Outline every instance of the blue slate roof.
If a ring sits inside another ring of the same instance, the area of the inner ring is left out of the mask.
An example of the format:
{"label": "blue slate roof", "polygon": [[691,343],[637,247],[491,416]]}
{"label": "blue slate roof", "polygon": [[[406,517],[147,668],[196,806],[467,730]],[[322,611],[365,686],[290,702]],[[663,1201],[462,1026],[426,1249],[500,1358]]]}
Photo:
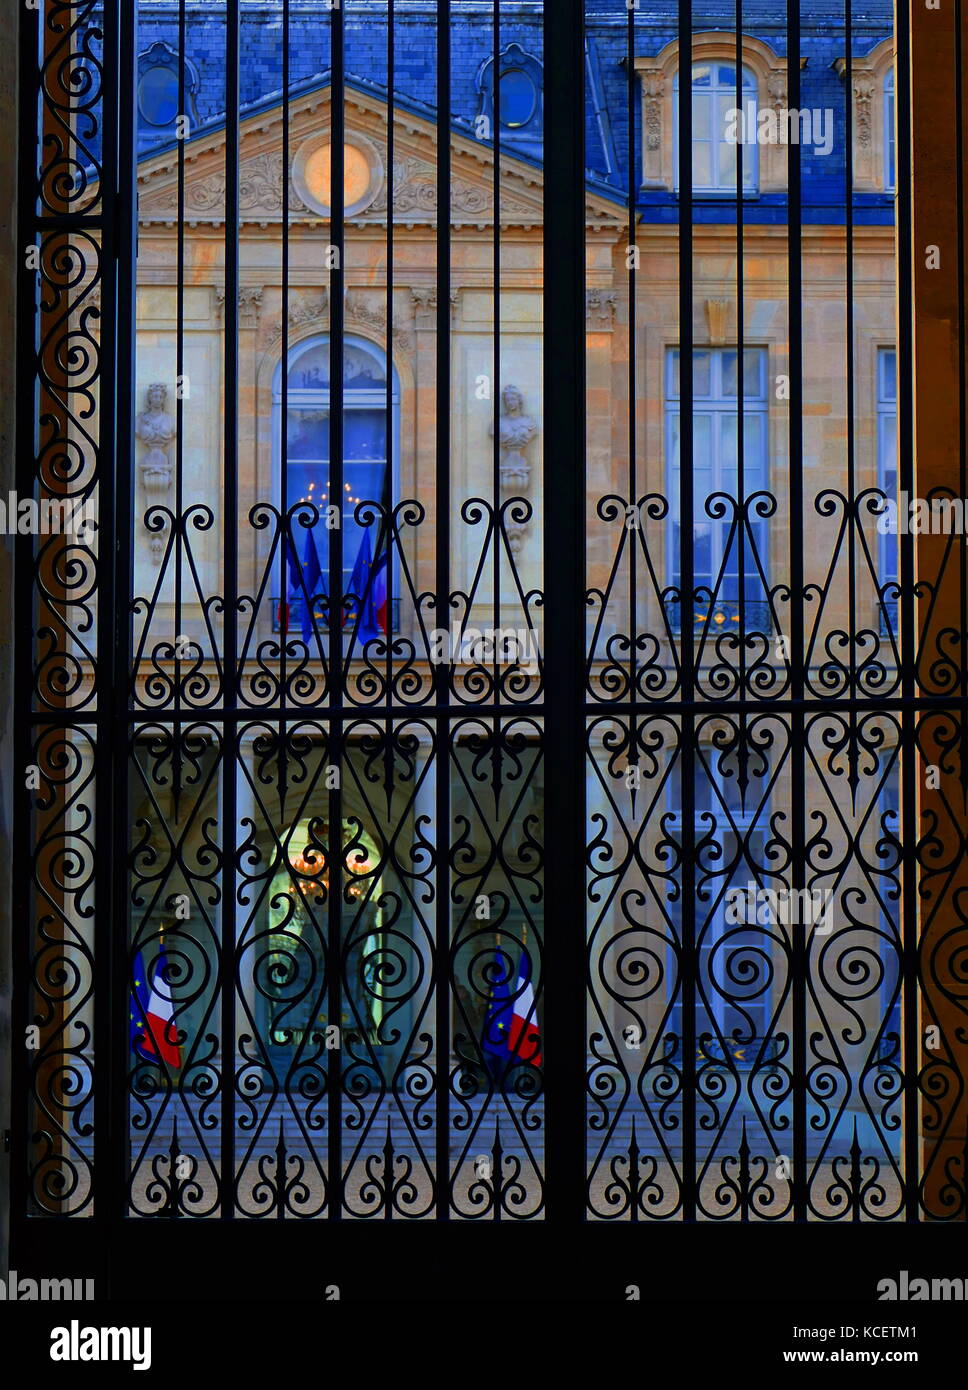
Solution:
{"label": "blue slate roof", "polygon": [[[629,130],[627,60],[629,23],[624,0],[585,0],[587,27],[586,70],[586,161],[592,188],[628,198]],[[842,223],[847,179],[844,133],[846,96],[844,83],[832,64],[845,53],[844,4],[815,0],[807,7],[801,4],[801,106],[834,110],[834,149],[825,158],[807,145],[802,150],[804,220]],[[409,0],[397,10],[394,23],[394,101],[400,108],[433,118],[436,93],[436,5],[429,0]],[[244,115],[274,105],[281,99],[283,38],[282,7],[278,0],[241,0],[241,93]],[[481,111],[480,70],[495,48],[492,5],[475,0],[452,0],[452,123],[456,130],[472,136],[474,118]],[[194,98],[198,119],[192,133],[225,123],[225,6],[202,0],[185,0],[186,53],[199,77]],[[386,12],[363,0],[344,0],[347,84],[385,97],[388,68]],[[325,82],[330,63],[329,10],[324,0],[291,0],[289,38],[291,90],[294,94]],[[694,0],[693,30],[735,32],[738,10],[743,30],[786,55],[786,4],[774,0]],[[655,55],[678,35],[677,0],[641,0],[634,17],[635,55]],[[543,5],[522,0],[502,0],[500,7],[500,49],[514,41],[540,61],[543,54]],[[142,54],[159,41],[178,51],[180,10],[175,0],[140,0],[138,48]],[[866,0],[851,9],[852,53],[862,57],[892,32],[893,7],[889,0]],[[677,202],[673,194],[636,188],[635,205],[646,221],[676,222]],[[855,193],[855,221],[890,223],[894,217],[892,196]],[[784,222],[783,195],[765,194],[744,206],[745,222]],[[138,131],[141,153],[155,152],[171,142],[171,133],[144,126]],[[695,221],[730,221],[728,203],[696,204]],[[641,148],[640,105],[637,92],[632,114],[636,166]],[[504,148],[533,161],[540,151],[506,141]]]}

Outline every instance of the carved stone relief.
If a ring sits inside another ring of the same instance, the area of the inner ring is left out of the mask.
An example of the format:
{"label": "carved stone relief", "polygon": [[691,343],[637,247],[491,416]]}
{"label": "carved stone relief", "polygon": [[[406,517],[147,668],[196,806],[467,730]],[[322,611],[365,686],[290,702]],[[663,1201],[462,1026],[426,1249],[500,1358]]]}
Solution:
{"label": "carved stone relief", "polygon": [[[507,384],[502,391],[499,430],[500,462],[499,467],[502,494],[507,498],[515,496],[528,496],[531,483],[531,465],[526,455],[528,448],[539,432],[535,420],[524,412],[524,396],[515,385]],[[529,528],[526,524],[509,520],[507,527],[509,548],[515,555],[519,553],[526,539]],[[493,438],[494,426],[492,421],[490,432]]]}
{"label": "carved stone relief", "polygon": [[[166,410],[168,388],[162,383],[153,383],[147,388],[145,410],[137,416],[135,424],[136,437],[144,447],[144,453],[138,464],[148,506],[164,502],[171,490],[173,466],[170,456],[170,449],[176,435],[176,421]],[[154,563],[159,564],[165,547],[164,531],[150,533],[149,547]]]}

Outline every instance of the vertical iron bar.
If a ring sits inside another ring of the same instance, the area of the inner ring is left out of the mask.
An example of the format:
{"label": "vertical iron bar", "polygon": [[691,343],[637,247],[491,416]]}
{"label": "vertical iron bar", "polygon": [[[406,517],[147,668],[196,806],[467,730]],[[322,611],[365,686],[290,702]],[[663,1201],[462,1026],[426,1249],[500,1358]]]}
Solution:
{"label": "vertical iron bar", "polygon": [[[39,184],[37,151],[40,144],[40,47],[44,14],[21,10],[19,21],[19,55],[18,244],[22,247],[38,242]],[[14,579],[15,633],[13,681],[13,750],[15,787],[23,788],[22,771],[33,761],[31,708],[33,703],[34,599],[36,568],[32,537],[21,534],[14,539]],[[23,814],[14,813],[11,834],[12,863],[24,865],[24,873],[11,872],[11,922],[22,922],[24,930],[12,931],[11,949],[13,982],[11,1013],[12,1038],[23,1038],[31,1013],[31,941],[34,931],[35,896],[32,873],[34,856],[34,797],[21,790]],[[33,497],[36,453],[38,272],[27,269],[25,257],[17,260],[17,330],[18,360],[22,372],[16,398],[16,435],[15,484],[19,497]],[[12,1049],[11,1103],[11,1268],[24,1252],[29,1215],[33,1205],[29,1176],[28,1147],[33,1126],[30,1077],[31,1057],[25,1048]],[[95,1123],[98,1127],[105,1117],[95,1094]],[[95,1029],[100,1026],[103,1010],[95,1014]]]}
{"label": "vertical iron bar", "polygon": [[[113,930],[113,923],[127,921],[124,888],[125,842],[123,813],[127,739],[118,750],[115,745],[117,727],[124,728],[127,685],[118,621],[125,608],[116,576],[127,531],[119,524],[124,514],[124,461],[129,449],[130,432],[123,427],[130,415],[125,395],[131,388],[130,338],[121,287],[134,268],[129,223],[132,203],[124,201],[124,149],[130,153],[130,135],[122,114],[128,65],[123,63],[124,39],[133,17],[116,4],[105,7],[104,20],[101,176],[102,232],[100,255],[102,310],[99,358],[98,511],[98,621],[97,664],[98,696],[95,756],[95,846],[103,903],[98,903],[94,931],[94,1037],[95,1059],[94,1106],[94,1219],[108,1223],[123,1215],[128,1145],[116,1136],[126,1136],[125,1082],[127,1061],[127,1031],[111,1023],[121,1015],[126,969],[126,938]],[[103,1242],[100,1258],[104,1292],[109,1296],[113,1282],[111,1240]]]}
{"label": "vertical iron bar", "polygon": [[[790,695],[795,704],[790,715],[789,754],[791,765],[791,840],[793,860],[792,888],[807,885],[805,832],[806,776],[805,720],[802,705],[805,689],[803,588],[804,584],[803,409],[802,216],[801,158],[799,141],[789,141],[787,148],[788,189],[787,194],[788,262],[789,419],[790,615]],[[807,1158],[807,978],[809,962],[805,927],[791,926],[792,1018],[791,1054],[793,1114],[792,1192],[794,1220],[806,1220],[808,1191]],[[791,110],[800,110],[800,63],[801,29],[800,0],[787,0],[788,101]]]}
{"label": "vertical iron bar", "polygon": [[[636,527],[624,531],[629,543],[629,696],[630,702],[628,756],[629,762],[637,765],[637,676],[638,609],[637,598],[638,576],[638,539],[643,521],[641,514],[636,510]],[[628,424],[628,503],[637,508],[636,405],[636,274],[634,254],[628,254],[628,288],[629,300],[628,323],[628,393],[629,401]],[[629,9],[627,25],[627,74],[628,168],[629,172],[627,208],[628,224],[628,247],[637,249],[635,204],[636,200],[635,81],[634,56],[635,11]]]}
{"label": "vertical iron bar", "polygon": [[[118,89],[117,258],[116,301],[103,320],[102,337],[114,327],[115,353],[113,512],[106,543],[102,539],[102,506],[99,510],[99,554],[113,592],[105,621],[113,621],[113,661],[111,671],[115,726],[107,732],[108,748],[113,750],[112,784],[114,857],[111,869],[111,935],[110,982],[111,1035],[115,1049],[109,1102],[114,1153],[113,1168],[118,1189],[111,1203],[110,1216],[126,1215],[128,1190],[128,1077],[130,1046],[127,1024],[130,968],[127,925],[130,912],[128,885],[129,824],[128,817],[130,743],[127,718],[131,687],[132,618],[130,608],[134,569],[134,452],[138,241],[136,55],[138,51],[138,6],[120,2]],[[109,1246],[108,1298],[114,1293],[113,1252]],[[113,569],[105,549],[113,545]],[[127,731],[119,749],[117,730]]]}
{"label": "vertical iron bar", "polygon": [[[964,498],[968,489],[966,470],[966,434],[968,430],[968,408],[966,372],[966,327],[964,157],[965,150],[963,101],[964,97],[963,61],[965,38],[962,26],[963,0],[955,0],[954,24],[955,46],[955,122],[957,262],[958,386],[958,463],[959,481],[958,496]],[[958,718],[960,744],[963,758],[968,754],[968,621],[968,539],[963,529],[958,540],[959,590],[960,597],[959,622],[961,650],[961,703]],[[968,1222],[968,1133],[964,1145],[965,1163],[961,1175],[964,1194],[963,1220]],[[968,768],[961,768],[963,798],[968,787]],[[966,824],[962,820],[963,844]],[[962,1106],[962,1125],[966,1111]],[[963,808],[968,809],[963,799]]]}
{"label": "vertical iron bar", "polygon": [[223,505],[224,557],[223,690],[222,765],[224,807],[222,823],[223,847],[221,960],[220,967],[222,1058],[221,1123],[221,1218],[230,1219],[235,1216],[234,1156],[236,932],[237,776],[239,725],[233,717],[239,706],[237,654],[238,646],[238,386],[240,155],[240,0],[228,0],[226,19],[225,238]]}
{"label": "vertical iron bar", "polygon": [[[898,537],[900,592],[898,601],[902,710],[901,808],[900,823],[902,891],[902,1015],[904,1103],[904,1178],[906,1222],[918,1222],[920,1214],[919,1091],[919,943],[917,765],[918,718],[913,703],[916,691],[917,607],[914,586],[914,538],[907,527]],[[899,492],[914,496],[913,339],[913,206],[911,131],[911,34],[909,5],[897,2],[895,9],[896,66],[895,71],[897,270],[897,455]]]}
{"label": "vertical iron bar", "polygon": [[[392,519],[395,495],[393,484],[394,452],[393,403],[393,353],[394,331],[393,295],[394,283],[394,159],[395,155],[394,122],[395,51],[394,36],[395,23],[394,0],[387,0],[387,211],[386,238],[386,319],[385,470],[380,502],[386,506],[387,513],[377,530],[376,544],[371,552],[374,564],[379,554],[381,542],[387,548],[386,577],[386,602],[387,624],[385,655],[385,675],[387,698],[384,763],[389,779],[393,777],[392,704],[393,609],[394,601],[393,570],[393,532]],[[365,580],[372,596],[372,570]],[[361,613],[363,606],[363,595],[359,595]]]}
{"label": "vertical iron bar", "polygon": [[[853,294],[854,257],[853,150],[852,46],[853,41],[852,0],[845,0],[845,137],[846,157],[845,180],[845,265],[846,327],[846,383],[847,467],[848,615],[850,678],[850,691],[859,695],[856,632],[856,535],[854,509],[856,500],[855,451],[854,335],[855,321]],[[850,716],[850,736],[852,743],[856,740],[857,731],[853,712]]]}
{"label": "vertical iron bar", "polygon": [[[172,751],[173,769],[181,768],[178,749],[180,736],[179,717],[181,702],[181,644],[177,637],[182,631],[182,538],[180,532],[183,507],[184,409],[180,385],[184,368],[185,189],[186,175],[185,141],[179,139],[176,171],[178,216],[176,231],[176,420],[175,517],[172,556],[174,567],[174,679],[173,698],[175,716],[172,727]],[[178,107],[179,119],[185,115],[186,43],[186,23],[185,0],[179,0],[178,33]],[[176,809],[178,805],[179,778],[173,770]]]}
{"label": "vertical iron bar", "polygon": [[[501,267],[500,162],[501,158],[500,83],[500,0],[493,0],[492,101],[494,176],[494,215],[492,248],[493,278],[492,456],[493,554],[493,624],[495,635],[501,626],[501,562],[503,523],[501,508],[500,464],[501,446],[500,432],[501,392]],[[499,761],[501,718],[495,709],[493,720],[491,775],[504,775]],[[493,691],[496,706],[500,701],[502,692],[496,636],[493,645]],[[501,1201],[497,1200],[494,1207],[496,1220],[501,1218]],[[500,1085],[503,1094],[507,1071],[502,1071]]]}
{"label": "vertical iron bar", "polygon": [[[451,503],[450,474],[451,391],[450,331],[451,253],[451,151],[450,128],[451,88],[451,0],[437,0],[437,291],[436,354],[435,627],[450,631],[449,575]],[[436,1214],[439,1221],[448,1221],[451,1213],[449,1138],[450,1110],[450,1018],[452,977],[450,893],[450,724],[448,714],[451,674],[450,663],[445,659],[438,661],[434,672],[436,761],[435,805],[436,863],[435,977],[436,1063]]]}
{"label": "vertical iron bar", "polygon": [[[290,0],[282,0],[281,67],[282,98],[281,259],[280,373],[281,399],[278,443],[280,463],[279,488],[279,517],[280,535],[279,558],[280,699],[278,762],[280,830],[285,835],[284,814],[288,778],[286,709],[289,703],[287,680],[287,651],[291,618],[288,576],[288,551],[290,532],[288,517],[288,403],[290,256],[289,246],[290,188]],[[305,596],[310,608],[310,622],[315,632],[313,595],[309,594]],[[293,535],[294,567],[299,565],[298,549]]]}
{"label": "vertical iron bar", "polygon": [[[543,223],[545,240],[543,361],[545,390],[543,471],[545,516],[543,542],[545,616],[544,687],[550,694],[545,706],[545,950],[542,968],[545,981],[546,1197],[548,1219],[579,1222],[585,1213],[585,990],[587,986],[584,859],[576,850],[584,841],[584,649],[583,626],[585,575],[584,475],[585,403],[584,318],[585,157],[584,142],[584,17],[582,0],[555,0],[544,5],[545,130],[554,134],[546,143]],[[553,868],[546,861],[549,847],[556,851]]]}
{"label": "vertical iron bar", "polygon": [[[954,0],[955,65],[955,121],[957,268],[958,379],[961,387],[958,398],[959,426],[959,496],[964,498],[968,489],[968,477],[966,473],[966,436],[968,432],[968,397],[966,393],[966,318],[964,184],[964,78],[963,74],[964,32],[962,26],[963,0]],[[968,537],[963,529],[958,537],[960,608],[961,679],[962,721],[968,713],[968,653]],[[963,750],[968,745],[963,728],[960,732]]]}
{"label": "vertical iron bar", "polygon": [[[739,679],[738,684],[739,698],[745,702],[746,690],[746,656],[747,644],[745,578],[746,540],[745,501],[745,470],[744,367],[745,304],[743,199],[745,123],[741,120],[739,127],[743,137],[737,141],[735,171],[737,347],[736,463],[737,467],[737,591],[740,638],[738,654]],[[736,108],[743,112],[743,65],[742,0],[735,0],[735,56]],[[742,716],[738,722],[744,742],[748,730]]]}
{"label": "vertical iron bar", "polygon": [[[344,205],[345,75],[344,11],[341,5],[331,10],[331,148],[330,243],[334,252],[330,278],[330,423],[329,504],[337,506],[338,525],[329,532],[328,588],[330,764],[343,770],[344,669],[342,627],[343,609],[343,381],[345,253]],[[339,785],[329,791],[328,896],[328,1023],[342,1027],[342,797]],[[336,1222],[342,1217],[341,1096],[342,1085],[341,1048],[329,1050],[328,1147],[329,1219]]]}
{"label": "vertical iron bar", "polygon": [[698,978],[696,951],[695,775],[696,675],[694,636],[694,457],[693,264],[692,83],[692,0],[678,0],[679,62],[678,144],[679,366],[680,445],[679,449],[680,583],[680,699],[690,707],[682,715],[680,731],[682,859],[681,963],[680,968],[683,1085],[682,1146],[683,1220],[695,1221],[697,1200],[696,1167],[696,994]]}
{"label": "vertical iron bar", "polygon": [[[116,468],[118,384],[115,333],[103,329],[118,317],[119,243],[123,235],[120,201],[120,46],[123,21],[116,3],[106,5],[103,13],[101,159],[100,199],[102,216],[99,261],[101,288],[101,337],[98,366],[99,399],[97,477],[98,623],[95,679],[98,689],[94,755],[95,843],[97,882],[106,901],[96,900],[94,931],[94,1106],[93,1203],[95,1220],[113,1218],[125,1187],[122,1149],[112,1138],[126,1130],[112,1128],[113,1107],[122,1094],[125,1058],[117,1045],[119,1031],[110,1026],[116,1003],[114,993],[126,952],[120,944],[112,951],[112,920],[126,921],[124,914],[115,918],[123,852],[122,827],[114,812],[108,789],[118,791],[117,767],[124,760],[113,751],[113,724],[118,698],[114,564],[114,532],[120,459]],[[100,1252],[102,1282],[110,1288],[112,1272],[110,1242]],[[111,577],[104,583],[105,569]]]}

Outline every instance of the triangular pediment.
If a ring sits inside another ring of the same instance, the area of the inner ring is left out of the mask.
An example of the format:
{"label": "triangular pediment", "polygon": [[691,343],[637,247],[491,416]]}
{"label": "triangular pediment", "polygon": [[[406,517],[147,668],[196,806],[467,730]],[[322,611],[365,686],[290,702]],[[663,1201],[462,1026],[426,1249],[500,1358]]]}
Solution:
{"label": "triangular pediment", "polygon": [[[268,226],[283,219],[283,104],[265,106],[240,121],[240,222]],[[437,134],[434,120],[394,106],[393,197],[395,224],[435,226],[437,221]],[[452,130],[451,163],[451,223],[455,228],[493,226],[494,192],[494,152],[490,145]],[[224,161],[225,129],[222,125],[185,141],[184,221],[190,225],[223,224],[226,184]],[[380,95],[345,87],[345,122],[347,137],[360,136],[382,163],[381,185],[367,205],[346,218],[347,225],[381,225],[387,222],[389,184],[388,180],[387,103]],[[302,197],[294,170],[302,144],[328,134],[330,122],[330,88],[328,82],[289,100],[289,218],[291,225],[327,223],[325,212]],[[179,219],[178,147],[168,148],[142,158],[138,165],[139,219],[142,224],[172,224]],[[544,221],[542,169],[501,151],[501,226],[538,227]],[[621,205],[589,191],[586,195],[587,225],[618,231],[626,222]]]}

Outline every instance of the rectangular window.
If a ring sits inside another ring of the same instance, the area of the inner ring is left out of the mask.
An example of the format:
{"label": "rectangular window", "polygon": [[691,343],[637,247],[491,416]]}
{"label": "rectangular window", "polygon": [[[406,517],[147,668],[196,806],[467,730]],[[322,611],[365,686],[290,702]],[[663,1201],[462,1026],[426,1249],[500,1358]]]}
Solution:
{"label": "rectangular window", "polygon": [[[765,579],[767,571],[767,532],[765,519],[757,517],[750,504],[753,496],[769,487],[768,453],[767,354],[764,348],[746,348],[743,353],[742,415],[742,478],[738,467],[739,431],[738,351],[734,348],[694,350],[694,466],[695,506],[693,524],[696,635],[707,626],[761,631],[769,629],[770,615]],[[680,587],[679,455],[680,451],[679,351],[671,348],[666,359],[666,459],[670,510],[668,570],[673,587]]]}
{"label": "rectangular window", "polygon": [[[896,349],[883,347],[878,353],[877,374],[877,466],[878,486],[889,500],[898,501],[897,453],[897,404]],[[897,533],[891,532],[879,536],[879,553],[880,585],[883,595],[880,619],[882,632],[889,621],[892,630],[896,630],[897,601],[890,586],[896,585],[899,578]]]}

